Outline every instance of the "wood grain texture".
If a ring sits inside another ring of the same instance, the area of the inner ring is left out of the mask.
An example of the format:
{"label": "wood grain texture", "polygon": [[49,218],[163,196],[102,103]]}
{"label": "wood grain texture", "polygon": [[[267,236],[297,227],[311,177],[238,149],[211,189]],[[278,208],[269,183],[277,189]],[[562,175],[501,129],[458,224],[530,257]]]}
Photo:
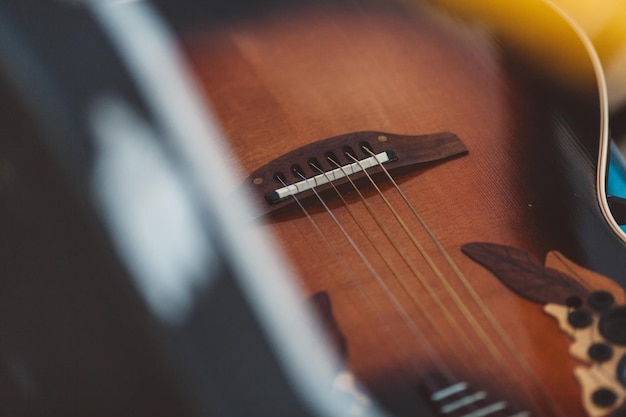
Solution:
{"label": "wood grain texture", "polygon": [[[577,260],[582,245],[565,221],[555,158],[554,150],[575,136],[563,132],[554,145],[552,93],[509,66],[500,45],[481,32],[454,28],[449,21],[415,11],[389,7],[320,6],[290,9],[211,26],[187,35],[184,44],[208,98],[238,158],[236,162],[244,177],[281,155],[317,140],[356,131],[372,130],[414,135],[444,131],[457,133],[469,150],[469,155],[429,168],[398,173],[398,183],[433,233],[489,309],[488,314],[480,308],[426,232],[389,182],[381,181],[381,191],[407,225],[405,230],[370,185],[361,184],[367,205],[355,190],[345,190],[345,204],[331,192],[324,194],[335,216],[371,265],[369,269],[317,201],[307,201],[312,219],[305,218],[297,207],[270,217],[262,227],[278,238],[310,294],[325,290],[332,299],[334,316],[348,343],[350,367],[380,402],[397,415],[416,415],[416,388],[425,371],[436,370],[436,361],[424,351],[425,339],[458,376],[521,409],[531,408],[539,415],[583,417],[578,387],[572,373],[576,362],[567,355],[568,340],[539,306],[520,297],[459,251],[462,244],[473,241],[488,241],[521,248],[540,259],[555,248]],[[407,324],[385,290],[373,278],[374,269],[420,332]],[[512,352],[489,321],[488,315],[495,317],[517,351]],[[596,118],[586,110],[586,131],[594,133]],[[417,250],[412,237],[422,245],[440,275]],[[589,158],[585,151],[573,146],[574,160]]]}

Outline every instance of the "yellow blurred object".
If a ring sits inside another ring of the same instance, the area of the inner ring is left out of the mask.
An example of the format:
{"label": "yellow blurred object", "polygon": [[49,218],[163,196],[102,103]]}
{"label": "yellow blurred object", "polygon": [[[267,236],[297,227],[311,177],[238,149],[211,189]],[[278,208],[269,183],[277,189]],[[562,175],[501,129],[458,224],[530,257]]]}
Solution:
{"label": "yellow blurred object", "polygon": [[552,0],[576,21],[589,36],[597,51],[604,68],[607,80],[609,100],[610,104],[615,107],[626,102],[626,2],[622,0],[603,0],[599,2],[591,0]]}
{"label": "yellow blurred object", "polygon": [[623,20],[626,19],[626,3],[622,0],[604,0],[601,2],[594,2],[590,0],[553,0],[554,3],[560,7],[576,21],[584,30],[591,39],[595,46],[603,62],[609,62],[613,60],[615,56],[625,49],[626,45],[626,27]]}
{"label": "yellow blurred object", "polygon": [[575,22],[589,38],[593,44],[603,65],[607,77],[610,104],[614,104],[626,101],[626,2],[622,0],[604,0],[600,2],[587,0],[432,0],[432,2],[463,16],[484,21],[490,25],[508,42],[516,48],[538,68],[542,70],[559,82],[577,90],[587,90],[595,87],[594,75],[591,71],[589,56],[569,23]]}

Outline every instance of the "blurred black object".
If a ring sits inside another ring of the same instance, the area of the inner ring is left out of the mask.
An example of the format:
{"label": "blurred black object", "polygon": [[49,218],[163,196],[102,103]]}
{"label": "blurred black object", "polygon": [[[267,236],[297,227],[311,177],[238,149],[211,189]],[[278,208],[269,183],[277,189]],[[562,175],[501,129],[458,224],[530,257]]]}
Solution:
{"label": "blurred black object", "polygon": [[[219,228],[208,235],[217,260],[205,273],[213,286],[198,291],[189,318],[182,323],[166,323],[150,310],[114,246],[92,190],[97,151],[87,111],[103,92],[120,97],[157,132],[161,127],[120,56],[87,8],[78,2],[20,0],[0,4],[0,219],[0,416],[88,416],[283,415],[296,416],[309,414],[294,394],[232,273],[233,255],[220,245]],[[220,220],[207,217],[201,220],[208,228]],[[155,146],[167,152],[165,143],[155,142]]]}

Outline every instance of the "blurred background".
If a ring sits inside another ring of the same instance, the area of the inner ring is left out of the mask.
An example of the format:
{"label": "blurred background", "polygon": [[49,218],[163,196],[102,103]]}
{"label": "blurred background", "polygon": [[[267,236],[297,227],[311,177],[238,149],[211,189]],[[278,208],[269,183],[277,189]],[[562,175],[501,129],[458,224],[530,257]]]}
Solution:
{"label": "blurred background", "polygon": [[[598,2],[587,0],[552,0],[552,3],[562,10],[565,16],[578,24],[591,41],[603,66],[607,84],[610,113],[610,125],[613,142],[611,149],[611,161],[608,174],[607,191],[612,198],[612,208],[620,224],[626,222],[626,202],[621,200],[626,197],[626,26],[626,3],[622,0],[609,0]],[[544,14],[538,12],[543,3],[532,0],[518,0],[506,3],[495,0],[431,0],[435,3],[442,5],[462,14],[485,19],[523,50],[527,50],[530,57],[535,59],[535,65],[553,77],[558,82],[564,81],[572,90],[579,88],[585,76],[579,73],[579,69],[583,67],[577,54],[577,47],[564,37],[560,37],[559,30],[553,30],[555,23],[551,17],[543,18]]]}
{"label": "blurred background", "polygon": [[577,22],[579,23],[594,44],[604,68],[607,83],[609,103],[611,110],[611,125],[615,146],[612,153],[607,190],[609,194],[619,197],[626,197],[626,163],[624,157],[626,153],[626,24],[626,2],[619,0],[608,0],[600,3],[584,0],[554,0],[557,4]]}

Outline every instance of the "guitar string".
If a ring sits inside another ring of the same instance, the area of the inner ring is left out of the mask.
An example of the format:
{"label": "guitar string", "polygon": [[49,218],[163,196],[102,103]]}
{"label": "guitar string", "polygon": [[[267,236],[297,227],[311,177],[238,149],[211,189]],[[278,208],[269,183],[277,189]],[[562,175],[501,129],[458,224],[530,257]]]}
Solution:
{"label": "guitar string", "polygon": [[[399,247],[386,228],[382,226],[378,216],[368,207],[372,216],[385,232],[386,236],[411,270],[422,286],[437,305],[455,331],[463,337],[466,346],[476,358],[480,355],[474,343],[467,335],[458,322],[446,307],[443,302],[425,278]],[[352,154],[345,152],[346,157],[357,163],[386,205],[409,238],[433,271],[443,283],[446,290],[457,305],[462,302],[447,281],[427,252],[415,237],[401,217],[393,207],[359,160]],[[484,334],[487,340],[481,339],[491,355],[502,367],[506,367],[506,361],[498,350],[499,357],[494,355],[488,335]],[[486,362],[481,361],[480,365],[483,370],[495,372],[493,376],[500,384],[506,384],[503,374],[486,367]],[[471,313],[466,308],[463,315],[477,334],[476,326],[482,330]],[[351,179],[347,177],[367,207],[368,205],[363,195]],[[340,167],[339,162],[329,159],[335,166]],[[401,284],[406,292],[406,284],[400,279]],[[529,395],[534,406],[538,406]],[[415,299],[411,297],[414,302],[418,303]],[[425,316],[430,319],[430,315]]]}
{"label": "guitar string", "polygon": [[[380,310],[356,279],[352,279],[353,282],[376,313],[379,320],[383,323],[383,327],[389,334],[395,345],[397,345],[408,359],[418,375],[433,393],[440,388],[428,373],[424,373],[424,369],[423,364],[418,364],[414,356],[409,353],[404,345],[397,340],[397,336],[389,327],[383,318]],[[416,327],[412,330],[417,332],[416,338],[429,356],[434,365],[438,368],[442,376],[449,381],[453,381],[452,372],[443,360],[436,352],[432,346],[420,331]],[[291,191],[290,195],[296,202],[316,231],[323,239],[328,249],[332,252],[342,265],[344,271],[349,272],[349,269],[342,257],[338,253],[318,224],[295,194]],[[318,199],[325,208],[327,213],[333,218],[335,217],[315,190],[314,191]],[[371,274],[378,280],[382,280],[375,269],[367,267]],[[351,246],[359,255],[360,251],[351,243]],[[286,187],[286,183],[279,177],[276,178]],[[341,230],[342,228],[335,218],[335,223]],[[344,238],[351,242],[350,238],[344,233]],[[350,273],[347,275],[353,277]]]}
{"label": "guitar string", "polygon": [[[366,172],[365,174],[378,193],[401,226],[413,244],[425,260],[431,269],[435,274],[455,303],[460,309],[470,323],[472,328],[479,336],[485,346],[496,360],[504,365],[505,360],[499,351],[495,349],[495,346],[459,296],[446,279],[444,275],[435,263],[432,258],[405,223],[380,189],[369,173]],[[347,154],[347,156],[356,162],[357,160],[353,155]],[[378,163],[378,166],[382,167],[382,164]]]}
{"label": "guitar string", "polygon": [[[389,178],[394,184],[394,185],[404,200],[409,206],[420,222],[431,238],[435,243],[438,247],[440,251],[443,249],[432,233],[421,220],[421,218],[410,204],[391,176],[389,174],[385,168],[379,163],[379,164],[385,172]],[[324,202],[319,195],[315,189],[313,189],[313,191],[317,196],[325,207],[327,211],[331,216],[337,225],[342,231],[348,240],[351,241],[351,244],[354,244],[354,242],[350,240],[349,236],[344,233],[346,233],[345,231],[338,221]],[[372,181],[372,183],[377,189],[379,193],[382,197],[382,194],[367,172],[365,171],[364,171],[367,176],[370,177],[370,181]],[[369,263],[362,255],[356,246],[355,249],[360,255],[366,264],[370,264]],[[445,251],[443,252],[442,252],[448,261],[450,264],[451,258],[450,260],[449,256]],[[451,265],[455,271],[458,275],[458,268],[454,268],[456,267],[456,265],[452,263]],[[375,156],[369,149],[365,148],[364,147],[365,150],[375,157]],[[427,257],[427,254],[422,250],[420,250],[423,256]],[[415,245],[417,243],[413,236],[412,235],[412,240]],[[299,174],[300,175],[302,179],[306,179],[303,175]],[[411,237],[411,235],[405,228],[405,230],[410,237]],[[431,260],[428,264],[434,265]],[[534,399],[531,394],[531,400],[534,401]],[[379,162],[377,157],[375,161]],[[466,316],[470,317],[469,313]],[[352,157],[352,156],[348,154],[348,156]],[[393,210],[391,206],[389,208]],[[491,346],[488,343],[487,346]],[[534,375],[532,373],[532,371],[530,375]],[[444,280],[446,279],[441,276]],[[396,298],[396,303],[398,302]],[[357,161],[355,160],[355,162],[359,162]],[[388,201],[387,204],[389,204]],[[399,217],[398,220],[400,220]],[[417,244],[416,247],[418,246]],[[419,246],[418,249],[419,251]]]}
{"label": "guitar string", "polygon": [[[398,283],[401,285],[404,292],[413,302],[420,312],[422,317],[426,318],[433,329],[439,336],[439,340],[443,341],[451,352],[455,355],[459,363],[468,371],[465,363],[461,360],[457,350],[452,347],[450,340],[443,335],[441,328],[434,323],[431,318],[426,312],[422,304],[415,297],[406,284],[401,278],[390,262],[380,249],[380,245],[376,244],[370,232],[365,228],[341,193],[335,185],[335,180],[331,179],[321,168],[311,162],[309,165],[320,173],[324,175],[335,192],[341,200],[344,206],[356,225],[357,225],[368,241],[371,247],[376,251]],[[360,191],[346,172],[345,168],[336,163],[331,157],[327,159],[334,164],[344,172],[345,176],[352,185],[355,190],[360,196],[368,211],[376,217],[371,208],[363,197]],[[379,221],[376,221],[388,239],[390,235],[383,224]],[[403,257],[405,255],[394,245],[397,252]]]}
{"label": "guitar string", "polygon": [[[376,158],[377,162],[402,198],[436,246],[439,251],[444,257],[486,317],[491,316],[494,322],[491,323],[503,342],[506,344],[507,339],[510,343],[508,347],[518,363],[525,371],[542,394],[547,405],[560,415],[562,414],[558,407],[545,393],[535,375],[523,359],[514,348],[511,341],[492,315],[480,297],[475,291],[469,282],[461,272],[442,245],[434,235],[384,166]],[[448,292],[455,301],[456,305],[463,311],[464,316],[477,331],[480,338],[488,349],[496,355],[497,360],[504,369],[509,365],[502,355],[501,351],[496,350],[489,337],[468,309],[466,305],[460,298],[441,272],[436,266],[426,251],[422,249],[417,241],[407,228],[405,230],[410,236],[413,243],[430,265],[434,266],[434,271]],[[534,395],[525,384],[521,384],[533,405],[538,409],[540,408]],[[368,148],[363,147],[366,152],[372,154]],[[366,173],[372,183],[373,179]]]}
{"label": "guitar string", "polygon": [[[316,197],[323,206],[326,212],[331,218],[342,234],[359,257],[380,286],[391,300],[395,308],[402,316],[405,321],[417,337],[417,339],[430,356],[436,360],[437,365],[447,378],[452,376],[451,371],[444,361],[439,356],[432,345],[427,340],[424,335],[411,319],[407,312],[382,278],[365,255],[333,213],[319,194],[315,188],[311,188]],[[296,172],[303,179],[307,179],[301,173]]]}
{"label": "guitar string", "polygon": [[[516,361],[538,389],[553,412],[559,416],[565,417],[563,412],[553,399],[548,397],[540,382],[528,364],[518,351],[513,343],[490,310],[443,246],[422,218],[385,167],[371,150],[365,146],[361,146],[364,151],[374,157],[377,163],[407,206],[446,261],[471,297],[485,316],[504,344],[513,355]],[[437,270],[436,274],[450,291],[450,295],[457,301],[457,306],[461,308],[467,318],[479,332],[479,336],[487,348],[491,351],[495,349],[489,342],[489,338],[462,301],[443,275],[433,263],[433,265]],[[502,360],[501,364],[508,366],[499,349],[496,355]],[[536,404],[535,397],[531,392],[527,392],[532,402]],[[430,259],[429,255],[416,246],[422,255]],[[369,173],[365,172],[371,182],[375,185]],[[413,236],[412,243],[417,244]],[[522,384],[526,390],[526,384]],[[426,260],[429,264],[433,262]],[[376,185],[377,190],[382,194]]]}
{"label": "guitar string", "polygon": [[[334,255],[333,258],[339,262],[347,277],[351,277],[351,281],[358,289],[361,294],[374,311],[378,320],[384,325],[382,326],[389,334],[390,338],[401,350],[418,374],[420,378],[425,378],[423,372],[421,364],[417,363],[413,355],[409,354],[406,348],[403,344],[398,342],[396,335],[387,324],[384,319],[381,312],[369,295],[360,284],[358,280],[354,279],[355,274],[346,263],[343,257],[339,255],[334,245],[330,241],[313,217],[304,206],[297,196],[292,192],[290,195],[296,202],[300,209],[305,215],[310,223],[324,242],[324,244],[330,252]],[[286,186],[282,179],[278,178],[282,185]],[[296,224],[296,228],[302,232]]]}
{"label": "guitar string", "polygon": [[[355,244],[343,227],[319,195],[319,193],[313,188],[312,190],[323,205],[328,213],[333,219],[336,224],[350,243]],[[386,286],[378,274],[377,279],[380,285],[384,286],[386,292],[391,299],[398,308],[402,308],[397,300],[391,291]],[[417,330],[414,323],[405,311],[404,312],[403,317],[406,323],[412,326],[413,330]],[[366,265],[371,265],[358,248],[354,246],[355,249],[359,255]],[[302,173],[296,172],[303,180],[307,178]],[[424,335],[418,330],[420,340]],[[382,194],[374,182],[373,185],[377,188],[378,192],[382,195]],[[365,174],[368,175],[368,173],[364,170]],[[395,218],[398,218],[397,214]],[[426,314],[425,317],[429,317]],[[531,399],[532,402],[532,396]]]}
{"label": "guitar string", "polygon": [[[370,215],[375,221],[395,250],[429,294],[436,302],[443,313],[448,323],[464,336],[465,342],[462,346],[469,349],[471,354],[477,355],[478,353],[473,343],[461,329],[459,324],[450,314],[445,307],[440,299],[424,277],[401,249],[392,234],[382,221],[379,216],[367,201],[361,191],[341,165],[331,157],[327,157],[328,161],[344,172],[344,176],[350,183],[352,187],[356,192]],[[407,284],[394,269],[387,258],[381,252],[379,247],[363,225],[357,218],[342,194],[335,185],[333,180],[319,167],[314,164],[309,164],[316,170],[325,175],[334,190],[341,200],[355,222],[367,237],[370,243],[376,250],[392,273],[395,279],[401,286],[406,295],[411,299],[435,331],[448,347],[449,351],[454,355],[467,371],[469,371],[464,361],[462,361],[457,349],[454,349],[451,344],[451,340],[444,335],[440,326],[433,322],[432,316],[425,311],[421,303],[409,289]],[[485,363],[481,362],[481,367],[485,372],[487,369]],[[361,169],[363,170],[363,165],[359,164]]]}

